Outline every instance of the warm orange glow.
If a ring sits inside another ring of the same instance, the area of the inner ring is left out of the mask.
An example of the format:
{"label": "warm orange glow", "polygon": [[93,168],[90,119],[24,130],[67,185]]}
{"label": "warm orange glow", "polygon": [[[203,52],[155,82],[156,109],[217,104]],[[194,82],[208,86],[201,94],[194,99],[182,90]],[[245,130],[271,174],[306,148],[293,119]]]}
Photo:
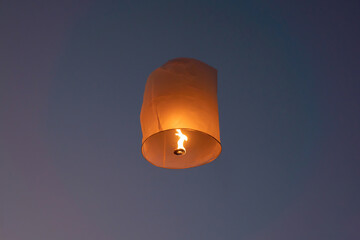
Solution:
{"label": "warm orange glow", "polygon": [[186,153],[186,150],[183,144],[185,143],[183,142],[188,140],[188,137],[182,133],[180,129],[176,129],[177,133],[174,134],[179,137],[179,139],[177,143],[177,149],[173,152],[177,155],[182,155]]}
{"label": "warm orange glow", "polygon": [[189,58],[177,58],[169,61],[152,72],[149,76],[146,83],[140,117],[142,132],[143,136],[142,141],[142,154],[148,161],[156,166],[171,169],[182,169],[200,166],[211,162],[217,158],[221,151],[218,105],[217,98],[217,70],[214,68],[198,60]]}

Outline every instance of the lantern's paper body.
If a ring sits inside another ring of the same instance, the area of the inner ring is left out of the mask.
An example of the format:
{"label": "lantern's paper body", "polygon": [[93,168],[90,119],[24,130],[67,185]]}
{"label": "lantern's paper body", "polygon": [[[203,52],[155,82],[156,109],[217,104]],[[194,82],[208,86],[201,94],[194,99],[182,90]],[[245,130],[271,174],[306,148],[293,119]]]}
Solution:
{"label": "lantern's paper body", "polygon": [[[219,127],[217,96],[217,70],[210,66],[204,63],[194,59],[184,58],[178,58],[168,62],[150,74],[146,84],[140,118],[143,136],[142,143],[142,152],[144,156],[148,161],[157,166],[167,168],[187,168],[202,165],[212,161],[220,154],[221,150]],[[186,154],[182,155],[177,155],[173,153],[177,146],[177,142],[179,138],[176,135],[176,129],[181,129],[182,133],[188,137],[188,141],[184,142],[184,146],[186,149]]]}

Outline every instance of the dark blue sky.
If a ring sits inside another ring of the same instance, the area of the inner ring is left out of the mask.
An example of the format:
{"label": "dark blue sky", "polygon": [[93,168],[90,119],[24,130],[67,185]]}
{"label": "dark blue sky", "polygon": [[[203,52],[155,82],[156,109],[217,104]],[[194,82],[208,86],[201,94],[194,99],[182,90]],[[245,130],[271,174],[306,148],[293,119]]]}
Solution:
{"label": "dark blue sky", "polygon": [[[84,1],[21,1],[5,0],[0,3],[0,235],[1,240],[127,239],[186,239],[303,240],[360,239],[360,66],[360,5],[359,1]],[[177,57],[192,57],[217,68],[222,154],[213,163],[187,170],[169,170],[154,167],[141,156],[141,131],[139,117],[145,83],[149,73],[168,60]]]}

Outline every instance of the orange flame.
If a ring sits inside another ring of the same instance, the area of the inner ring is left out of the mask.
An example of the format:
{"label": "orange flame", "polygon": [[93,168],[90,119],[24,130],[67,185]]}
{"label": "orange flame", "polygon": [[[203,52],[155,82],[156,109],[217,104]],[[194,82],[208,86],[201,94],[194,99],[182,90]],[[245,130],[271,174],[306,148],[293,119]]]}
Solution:
{"label": "orange flame", "polygon": [[183,142],[188,140],[188,137],[186,135],[182,134],[181,130],[180,129],[176,129],[177,133],[174,134],[177,136],[179,136],[179,139],[177,143],[178,146],[176,150],[179,153],[185,154],[186,150],[183,144],[185,143]]}

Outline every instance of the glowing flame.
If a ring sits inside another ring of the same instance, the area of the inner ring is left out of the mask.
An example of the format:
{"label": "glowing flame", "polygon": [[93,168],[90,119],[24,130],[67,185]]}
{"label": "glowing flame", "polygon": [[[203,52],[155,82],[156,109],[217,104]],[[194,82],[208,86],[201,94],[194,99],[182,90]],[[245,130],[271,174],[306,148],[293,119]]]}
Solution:
{"label": "glowing flame", "polygon": [[177,143],[178,147],[177,148],[174,152],[174,154],[178,155],[182,155],[186,153],[186,150],[184,146],[183,145],[184,141],[187,141],[188,139],[188,137],[186,135],[182,134],[181,130],[180,129],[176,129],[177,133],[174,134],[179,137],[179,139]]}

